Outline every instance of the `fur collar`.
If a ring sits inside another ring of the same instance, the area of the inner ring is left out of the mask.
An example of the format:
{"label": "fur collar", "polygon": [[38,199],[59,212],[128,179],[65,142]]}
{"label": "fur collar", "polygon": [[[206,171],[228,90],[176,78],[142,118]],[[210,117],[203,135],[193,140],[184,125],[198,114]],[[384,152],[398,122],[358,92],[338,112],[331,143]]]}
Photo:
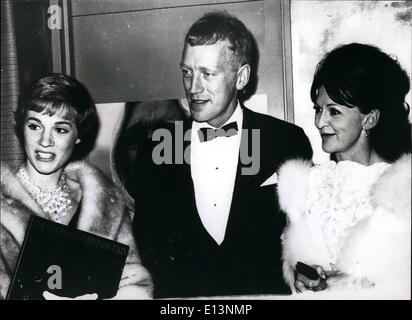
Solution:
{"label": "fur collar", "polygon": [[[117,234],[124,212],[127,208],[127,204],[123,195],[118,188],[108,181],[100,171],[83,161],[80,161],[71,163],[65,167],[64,171],[69,178],[79,183],[81,187],[82,191],[81,209],[78,226],[79,229],[101,235],[107,237],[112,237]],[[22,207],[26,207],[32,212],[40,216],[45,217],[40,208],[21,184],[14,171],[2,161],[1,166],[1,195],[2,205],[8,205],[15,208]],[[21,219],[27,220],[27,217]],[[21,217],[25,215],[18,215]]]}
{"label": "fur collar", "polygon": [[385,209],[385,211],[390,212],[404,216],[411,214],[411,154],[405,154],[400,159],[395,162],[380,176],[378,180],[372,188],[371,193],[371,197],[372,203],[375,207],[379,207]]}
{"label": "fur collar", "polygon": [[[389,212],[405,215],[411,214],[411,154],[406,154],[391,165],[379,178],[371,189],[371,197],[374,207],[380,207]],[[310,161],[300,160],[289,160],[280,167],[278,188],[279,202],[281,209],[287,213],[289,219],[292,223],[299,218],[300,214],[305,207],[306,199],[308,191],[308,178],[310,170],[313,165]]]}
{"label": "fur collar", "polygon": [[290,160],[284,163],[280,168],[278,172],[278,194],[280,207],[287,215],[290,222],[293,223],[300,217],[300,214],[305,208],[306,199],[308,191],[308,178],[310,170],[313,165],[309,160],[294,159],[296,160]]}

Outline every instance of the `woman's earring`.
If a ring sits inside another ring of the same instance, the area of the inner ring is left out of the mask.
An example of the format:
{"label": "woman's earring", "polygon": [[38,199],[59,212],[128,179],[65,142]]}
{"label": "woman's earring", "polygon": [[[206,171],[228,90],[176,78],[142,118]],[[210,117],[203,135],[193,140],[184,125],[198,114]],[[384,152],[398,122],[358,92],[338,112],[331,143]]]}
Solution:
{"label": "woman's earring", "polygon": [[365,130],[365,136],[368,137],[369,133],[369,131],[366,126],[364,127],[363,128],[364,132]]}

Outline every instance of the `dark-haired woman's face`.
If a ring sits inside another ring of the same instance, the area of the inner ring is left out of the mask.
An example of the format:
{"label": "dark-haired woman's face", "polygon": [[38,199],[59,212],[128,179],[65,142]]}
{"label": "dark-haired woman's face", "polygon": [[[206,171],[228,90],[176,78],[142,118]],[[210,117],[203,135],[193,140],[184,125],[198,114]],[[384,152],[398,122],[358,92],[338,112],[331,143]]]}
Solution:
{"label": "dark-haired woman's face", "polygon": [[336,103],[329,97],[323,86],[319,90],[318,98],[314,107],[315,111],[315,124],[319,131],[322,139],[322,149],[328,153],[334,153],[342,155],[344,159],[351,159],[354,154],[365,151],[366,139],[362,133],[362,126],[366,115],[362,114],[357,107],[350,108]]}
{"label": "dark-haired woman's face", "polygon": [[66,120],[62,114],[58,112],[52,116],[34,111],[29,110],[26,116],[24,126],[24,146],[28,161],[28,165],[34,169],[39,173],[44,174],[52,174],[62,169],[67,164],[75,146],[79,141],[77,130],[74,120]]}

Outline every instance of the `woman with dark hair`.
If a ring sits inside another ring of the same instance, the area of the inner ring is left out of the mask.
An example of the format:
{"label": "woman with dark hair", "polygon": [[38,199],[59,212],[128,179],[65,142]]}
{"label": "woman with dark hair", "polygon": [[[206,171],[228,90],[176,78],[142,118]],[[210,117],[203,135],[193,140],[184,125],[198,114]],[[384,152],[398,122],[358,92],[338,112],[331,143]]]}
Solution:
{"label": "woman with dark hair", "polygon": [[287,214],[288,224],[282,236],[283,246],[283,268],[285,280],[298,292],[323,290],[326,297],[356,297],[405,298],[410,296],[411,249],[410,245],[411,227],[411,127],[408,119],[409,107],[404,99],[410,88],[408,76],[397,61],[376,47],[353,43],[334,49],[318,64],[311,89],[311,98],[314,103],[315,123],[321,136],[323,150],[331,154],[331,161],[321,165],[313,166],[309,163],[297,160],[288,161],[280,168],[278,189],[280,205]]}
{"label": "woman with dark hair", "polygon": [[[405,101],[405,97],[410,88],[409,78],[398,62],[376,47],[354,43],[343,47],[339,47],[332,51],[318,64],[310,92],[311,98],[315,105],[314,109],[318,118],[320,110],[317,106],[317,101],[320,95],[322,87],[330,99],[336,103],[351,109],[358,108],[359,113],[366,116],[368,123],[364,123],[363,132],[367,138],[370,149],[387,162],[392,162],[398,159],[400,155],[410,152],[411,144],[410,124],[408,120],[409,106]],[[329,152],[326,146],[326,139],[322,136],[323,147],[325,152],[331,153],[335,157],[335,152]]]}
{"label": "woman with dark hair", "polygon": [[26,94],[22,95],[15,115],[17,132],[24,148],[26,159],[16,172],[5,164],[1,163],[1,241],[0,272],[0,298],[5,298],[16,266],[17,260],[31,214],[129,245],[129,250],[116,298],[142,299],[151,297],[151,282],[148,272],[140,264],[140,260],[131,231],[131,212],[122,192],[105,178],[102,173],[83,161],[72,161],[84,157],[93,145],[97,130],[98,122],[96,107],[87,89],[74,78],[60,74],[51,74],[37,81]]}

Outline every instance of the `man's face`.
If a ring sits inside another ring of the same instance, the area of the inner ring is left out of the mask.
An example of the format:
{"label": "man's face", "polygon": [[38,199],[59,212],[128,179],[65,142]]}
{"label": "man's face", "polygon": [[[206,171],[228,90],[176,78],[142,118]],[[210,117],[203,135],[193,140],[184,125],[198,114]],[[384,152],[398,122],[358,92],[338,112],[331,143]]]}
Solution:
{"label": "man's face", "polygon": [[193,46],[186,44],[183,52],[181,66],[183,77],[183,83],[190,109],[191,115],[193,119],[199,122],[206,122],[215,127],[219,127],[225,123],[233,113],[237,105],[237,69],[233,68],[232,59],[231,61],[232,54],[228,47],[229,43],[226,41],[219,41],[212,45],[205,45]]}

